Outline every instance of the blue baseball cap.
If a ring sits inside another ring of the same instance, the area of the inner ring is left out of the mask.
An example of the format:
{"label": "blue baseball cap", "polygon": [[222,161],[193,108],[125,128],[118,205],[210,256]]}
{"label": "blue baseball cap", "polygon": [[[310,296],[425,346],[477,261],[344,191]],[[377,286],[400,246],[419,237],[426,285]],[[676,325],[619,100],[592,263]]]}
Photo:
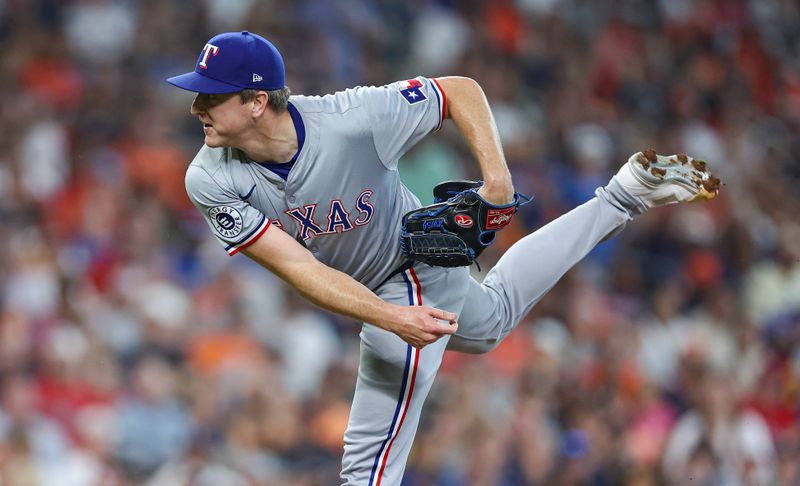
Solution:
{"label": "blue baseball cap", "polygon": [[285,67],[282,57],[274,45],[261,36],[245,31],[219,34],[208,41],[202,49],[193,72],[167,78],[168,82],[180,88],[194,92],[213,94],[234,93],[244,89],[271,90],[282,89],[285,85]]}

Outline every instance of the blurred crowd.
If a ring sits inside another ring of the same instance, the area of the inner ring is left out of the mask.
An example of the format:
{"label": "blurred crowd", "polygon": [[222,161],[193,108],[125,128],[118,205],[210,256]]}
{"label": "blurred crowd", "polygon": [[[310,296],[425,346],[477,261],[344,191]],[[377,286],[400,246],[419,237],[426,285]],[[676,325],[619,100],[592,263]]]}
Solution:
{"label": "blurred crowd", "polygon": [[[422,418],[404,486],[625,485],[800,485],[800,3],[788,0],[1,0],[0,10],[0,186],[0,299],[0,484],[7,486],[337,485],[342,439],[357,370],[358,324],[314,309],[244,256],[228,257],[184,194],[182,174],[203,140],[199,123],[187,113],[193,96],[165,84],[164,78],[191,69],[204,42],[218,32],[247,29],[267,36],[284,53],[288,84],[294,93],[322,94],[354,85],[382,84],[415,76],[466,75],[479,80],[492,106],[518,191],[536,196],[482,259],[478,280],[512,242],[590,198],[632,153],[647,147],[705,158],[725,185],[713,203],[664,207],[636,219],[621,235],[597,248],[558,284],[498,349],[484,356],[447,354]],[[400,162],[402,178],[426,202],[435,183],[445,178],[478,177],[477,166],[451,127],[425,140]]]}

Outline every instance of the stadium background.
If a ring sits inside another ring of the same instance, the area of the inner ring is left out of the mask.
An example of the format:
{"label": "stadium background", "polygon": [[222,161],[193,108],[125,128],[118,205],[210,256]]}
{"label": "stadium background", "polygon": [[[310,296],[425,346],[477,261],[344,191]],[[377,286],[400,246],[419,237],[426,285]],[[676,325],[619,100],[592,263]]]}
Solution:
{"label": "stadium background", "polygon": [[[183,193],[183,170],[202,142],[200,125],[187,114],[192,95],[166,85],[164,77],[189,70],[204,42],[218,31],[249,29],[273,40],[286,58],[289,85],[295,93],[320,94],[359,84],[382,84],[419,75],[467,75],[481,82],[492,105],[518,190],[537,196],[482,260],[484,271],[513,240],[589,198],[632,152],[648,147],[707,158],[726,184],[719,199],[709,204],[662,208],[643,217],[569,273],[497,351],[481,357],[448,354],[426,408],[404,485],[800,485],[800,117],[800,6],[794,0],[474,0],[226,1],[4,0],[0,2],[0,400],[0,482],[4,485],[334,485],[357,362],[357,325],[311,308],[243,256],[228,258]],[[445,130],[417,147],[401,164],[404,179],[425,200],[434,182],[456,176],[478,176],[455,131]]]}

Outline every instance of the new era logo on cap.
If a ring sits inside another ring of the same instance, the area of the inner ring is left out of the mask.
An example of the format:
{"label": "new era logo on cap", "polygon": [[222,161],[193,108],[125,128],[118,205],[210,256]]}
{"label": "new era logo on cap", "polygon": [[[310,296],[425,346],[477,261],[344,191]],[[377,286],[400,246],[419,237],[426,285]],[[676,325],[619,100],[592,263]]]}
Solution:
{"label": "new era logo on cap", "polygon": [[261,36],[245,31],[219,34],[208,41],[202,49],[193,72],[169,78],[167,81],[180,88],[195,92],[212,94],[233,93],[246,89],[269,90],[282,89],[285,85],[285,68],[281,55],[274,45]]}

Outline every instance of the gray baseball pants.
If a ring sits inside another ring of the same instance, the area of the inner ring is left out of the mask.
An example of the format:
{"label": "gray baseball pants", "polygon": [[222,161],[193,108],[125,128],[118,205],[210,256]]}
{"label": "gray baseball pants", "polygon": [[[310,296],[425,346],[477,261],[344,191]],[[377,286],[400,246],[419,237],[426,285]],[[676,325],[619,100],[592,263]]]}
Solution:
{"label": "gray baseball pants", "polygon": [[407,305],[427,305],[458,313],[459,330],[455,336],[442,338],[421,350],[415,349],[393,334],[365,323],[361,333],[360,364],[354,399],[344,441],[342,484],[364,486],[396,486],[400,484],[426,396],[430,390],[446,349],[482,354],[496,347],[532,308],[558,281],[561,277],[599,243],[622,229],[632,216],[601,188],[596,197],[513,244],[480,284],[471,278],[466,267],[447,269],[420,264],[393,277],[375,291],[380,297],[390,302]]}

